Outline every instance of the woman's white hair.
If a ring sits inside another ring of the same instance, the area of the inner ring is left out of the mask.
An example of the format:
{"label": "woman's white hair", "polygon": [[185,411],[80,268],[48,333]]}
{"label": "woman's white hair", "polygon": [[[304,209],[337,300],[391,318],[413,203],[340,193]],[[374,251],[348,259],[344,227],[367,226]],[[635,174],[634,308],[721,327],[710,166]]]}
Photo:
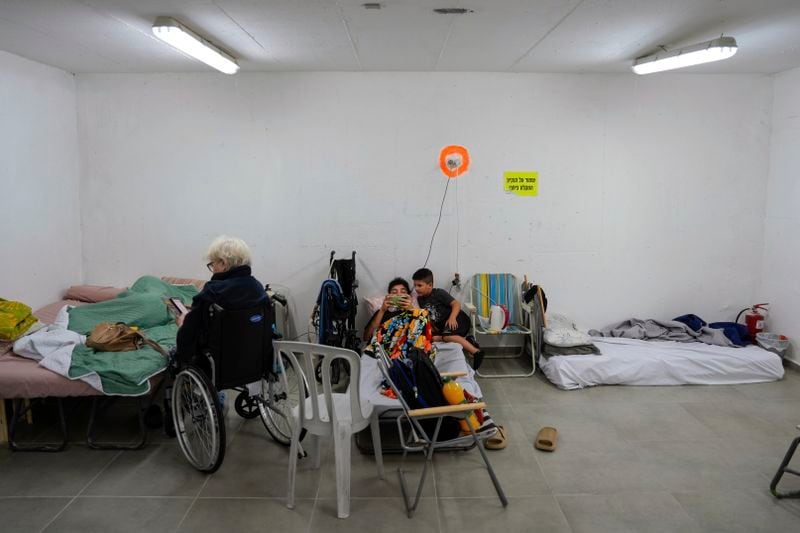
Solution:
{"label": "woman's white hair", "polygon": [[206,254],[206,258],[210,261],[223,261],[228,269],[251,264],[251,253],[247,244],[241,239],[222,235],[216,238],[211,244]]}

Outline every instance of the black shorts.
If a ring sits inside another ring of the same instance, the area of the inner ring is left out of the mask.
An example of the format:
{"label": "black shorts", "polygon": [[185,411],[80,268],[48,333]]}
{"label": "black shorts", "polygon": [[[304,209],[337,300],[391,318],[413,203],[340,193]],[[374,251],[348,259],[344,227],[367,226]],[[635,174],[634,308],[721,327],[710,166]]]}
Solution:
{"label": "black shorts", "polygon": [[464,312],[460,311],[456,318],[458,326],[454,331],[448,328],[445,321],[440,324],[434,324],[433,329],[434,335],[439,335],[443,336],[454,335],[465,337],[468,335],[471,329],[471,322],[468,315]]}

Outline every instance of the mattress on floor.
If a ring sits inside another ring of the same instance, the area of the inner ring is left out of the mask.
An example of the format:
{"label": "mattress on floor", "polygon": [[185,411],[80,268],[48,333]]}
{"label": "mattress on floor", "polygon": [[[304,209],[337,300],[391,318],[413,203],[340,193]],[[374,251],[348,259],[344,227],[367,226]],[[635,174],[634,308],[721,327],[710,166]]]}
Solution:
{"label": "mattress on floor", "polygon": [[541,357],[539,363],[542,370],[551,382],[563,389],[575,389],[597,385],[703,385],[755,383],[779,380],[783,377],[784,371],[781,358],[777,355],[754,345],[741,348],[715,346],[697,342],[683,343],[671,341],[645,341],[636,339],[593,337],[592,341],[600,349],[601,355],[580,355]]}

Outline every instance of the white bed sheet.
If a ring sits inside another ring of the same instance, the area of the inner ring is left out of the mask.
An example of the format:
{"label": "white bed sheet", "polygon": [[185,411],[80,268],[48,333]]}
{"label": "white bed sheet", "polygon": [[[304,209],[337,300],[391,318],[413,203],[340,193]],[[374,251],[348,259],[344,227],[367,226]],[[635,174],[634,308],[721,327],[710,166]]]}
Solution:
{"label": "white bed sheet", "polygon": [[593,337],[592,341],[600,350],[602,355],[580,355],[540,357],[539,365],[550,381],[560,388],[569,390],[598,385],[683,385],[687,384],[704,385],[753,383],[774,381],[783,378],[784,371],[781,359],[778,355],[754,345],[740,348],[724,347],[695,342],[685,343],[670,341],[649,341],[621,338]]}
{"label": "white bed sheet", "polygon": [[[435,343],[438,352],[434,361],[435,365],[440,372],[467,372],[466,376],[455,379],[464,389],[477,398],[482,398],[482,393],[479,386],[474,377],[475,372],[466,362],[461,346],[455,343]],[[389,409],[400,408],[399,401],[381,394],[381,388],[382,376],[376,359],[368,355],[361,355],[360,397],[367,399],[379,413]]]}

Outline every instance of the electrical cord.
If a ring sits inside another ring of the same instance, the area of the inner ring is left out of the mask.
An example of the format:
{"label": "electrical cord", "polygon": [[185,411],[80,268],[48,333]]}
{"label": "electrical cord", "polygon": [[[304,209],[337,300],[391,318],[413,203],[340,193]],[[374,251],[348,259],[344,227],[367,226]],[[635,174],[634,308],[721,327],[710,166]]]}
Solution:
{"label": "electrical cord", "polygon": [[442,199],[438,216],[438,219],[430,241],[429,250],[426,259],[424,263],[423,268],[427,267],[427,266],[432,250],[433,243],[439,226],[441,221],[443,211],[443,207],[446,199],[447,193],[451,179],[447,177],[447,182]]}
{"label": "electrical cord", "polygon": [[457,288],[460,292],[461,286],[459,278],[460,266],[459,256],[460,252],[460,221],[459,204],[460,206],[459,197],[459,191],[458,182],[455,183],[455,198],[456,220],[456,260],[455,277],[452,281],[448,293],[452,295],[453,290]]}
{"label": "electrical cord", "polygon": [[459,204],[460,206],[459,197],[459,188],[457,182],[455,185],[455,193],[456,215],[456,267],[455,271],[460,273],[460,221]]}

